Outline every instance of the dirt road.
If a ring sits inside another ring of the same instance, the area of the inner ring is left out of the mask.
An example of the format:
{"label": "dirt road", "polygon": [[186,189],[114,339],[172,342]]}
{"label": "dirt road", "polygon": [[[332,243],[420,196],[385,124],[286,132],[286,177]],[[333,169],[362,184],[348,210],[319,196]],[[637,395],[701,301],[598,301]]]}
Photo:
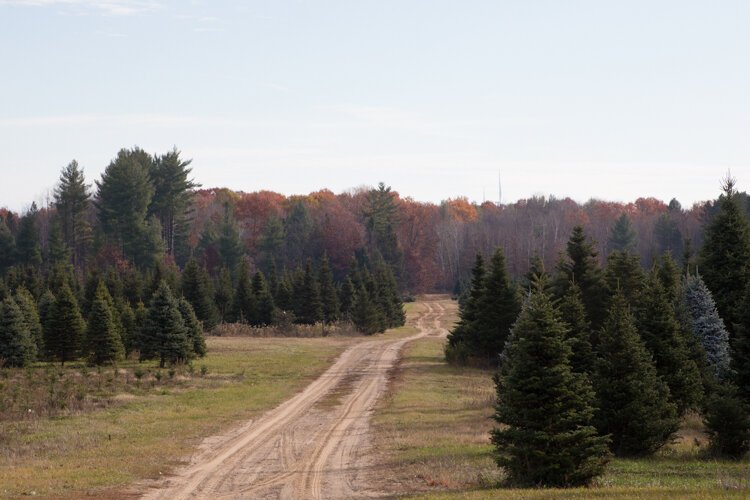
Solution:
{"label": "dirt road", "polygon": [[146,494],[146,499],[231,498],[253,498],[336,499],[381,496],[364,484],[364,471],[375,464],[368,463],[369,421],[373,407],[386,388],[388,373],[397,361],[400,351],[407,342],[427,335],[445,335],[439,320],[445,313],[444,300],[427,299],[415,322],[419,333],[406,338],[365,341],[350,348],[321,376],[299,394],[255,420],[246,423],[228,434],[207,439],[189,465]]}

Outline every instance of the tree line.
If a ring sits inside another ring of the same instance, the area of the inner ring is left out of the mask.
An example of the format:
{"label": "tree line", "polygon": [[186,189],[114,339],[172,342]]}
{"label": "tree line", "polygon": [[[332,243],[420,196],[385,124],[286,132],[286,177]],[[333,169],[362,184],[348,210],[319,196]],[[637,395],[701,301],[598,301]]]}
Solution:
{"label": "tree line", "polygon": [[[204,332],[225,321],[264,326],[286,323],[312,324],[348,321],[368,335],[405,323],[399,280],[399,257],[391,225],[387,218],[393,216],[393,194],[384,185],[372,190],[367,216],[372,222],[371,245],[352,249],[345,274],[335,273],[325,252],[313,259],[304,252],[304,241],[284,252],[269,243],[264,259],[253,259],[243,241],[233,205],[225,202],[219,215],[203,228],[200,237],[191,242],[190,233],[195,223],[197,183],[191,177],[190,160],[183,160],[178,150],[152,156],[137,148],[120,150],[92,189],[75,160],[62,169],[50,206],[40,210],[35,203],[21,216],[5,211],[0,212],[0,360],[5,366],[25,366],[36,360],[70,361],[82,358],[96,364],[112,363],[136,353],[142,359],[158,359],[160,364],[182,362],[205,354]],[[305,210],[301,208],[284,221],[286,229],[304,231]]]}
{"label": "tree line", "polygon": [[569,486],[586,484],[602,473],[610,455],[639,456],[651,455],[672,439],[686,411],[701,412],[714,454],[739,459],[750,449],[750,226],[733,178],[726,178],[716,212],[705,227],[705,239],[697,257],[686,256],[679,265],[667,251],[644,269],[635,249],[636,233],[626,213],[612,225],[607,243],[611,250],[602,269],[595,244],[580,225],[575,227],[552,272],[547,272],[540,258],[531,259],[529,272],[520,280],[510,279],[503,250],[497,249],[487,266],[481,254],[475,258],[471,282],[460,298],[460,317],[446,344],[446,358],[452,363],[496,366],[497,407],[494,419],[501,425],[492,432],[498,464],[505,467],[511,484]]}

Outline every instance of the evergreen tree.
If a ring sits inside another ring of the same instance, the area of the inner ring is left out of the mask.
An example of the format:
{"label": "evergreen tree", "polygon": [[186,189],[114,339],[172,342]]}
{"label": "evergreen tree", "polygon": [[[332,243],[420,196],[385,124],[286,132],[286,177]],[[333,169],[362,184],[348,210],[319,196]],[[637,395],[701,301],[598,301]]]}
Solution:
{"label": "evergreen tree", "polygon": [[124,356],[124,348],[121,336],[113,319],[113,312],[110,306],[112,299],[104,283],[100,281],[93,301],[86,331],[86,342],[89,361],[97,366],[118,361]]}
{"label": "evergreen tree", "polygon": [[567,332],[566,340],[571,349],[570,364],[573,371],[579,373],[583,373],[590,377],[594,374],[596,358],[592,345],[592,334],[590,324],[587,318],[580,289],[575,283],[571,283],[559,306],[561,318],[567,327]]}
{"label": "evergreen tree", "polygon": [[521,309],[521,302],[516,288],[511,282],[507,273],[505,259],[502,249],[498,248],[491,259],[489,271],[484,281],[484,289],[477,310],[471,333],[466,340],[469,355],[476,359],[481,359],[483,363],[496,364],[503,349],[511,329]]}
{"label": "evergreen tree", "polygon": [[258,270],[253,277],[252,284],[252,288],[253,294],[256,299],[256,309],[255,326],[266,326],[272,324],[275,307],[273,299],[265,279],[262,273]]}
{"label": "evergreen tree", "polygon": [[750,281],[746,288],[743,304],[739,318],[739,322],[736,326],[734,339],[731,346],[732,360],[732,367],[735,374],[734,379],[738,388],[739,395],[750,405]]}
{"label": "evergreen tree", "polygon": [[630,252],[622,251],[614,251],[608,256],[605,274],[605,280],[610,297],[621,291],[629,306],[634,308],[638,306],[643,288],[645,277],[638,257]]}
{"label": "evergreen tree", "polygon": [[180,153],[175,147],[172,151],[155,158],[151,165],[150,176],[154,186],[154,195],[149,208],[150,212],[156,216],[160,223],[162,241],[168,255],[174,255],[182,240],[187,239],[187,231],[188,215],[192,198],[192,190],[201,185],[188,178],[191,171],[189,166],[193,160],[184,160],[180,158]]}
{"label": "evergreen tree", "polygon": [[205,329],[209,330],[216,326],[218,322],[218,313],[214,299],[214,293],[212,289],[210,279],[206,271],[198,265],[197,261],[191,258],[187,263],[183,271],[181,279],[181,287],[182,295],[191,305],[198,319],[202,322]]}
{"label": "evergreen tree", "polygon": [[576,283],[580,288],[587,315],[595,329],[601,325],[606,315],[606,307],[605,292],[606,288],[598,262],[597,253],[594,249],[594,244],[586,236],[581,226],[575,226],[567,244],[567,258],[558,263],[557,274],[553,285],[556,299],[564,296],[570,282]]}
{"label": "evergreen tree", "polygon": [[378,311],[369,294],[364,286],[360,286],[356,292],[354,298],[351,313],[351,319],[357,330],[367,335],[371,335],[381,331],[380,321],[378,315]]}
{"label": "evergreen tree", "polygon": [[742,459],[750,449],[750,407],[739,395],[736,387],[728,381],[717,385],[708,398],[704,410],[704,423],[710,439],[710,447],[715,455],[735,459]]}
{"label": "evergreen tree", "polygon": [[399,245],[396,230],[398,219],[397,195],[381,182],[376,189],[370,190],[367,194],[366,205],[364,210],[365,222],[371,254],[381,256],[386,263],[394,270],[398,282],[403,282],[403,252]]}
{"label": "evergreen tree", "polygon": [[224,214],[218,237],[218,248],[221,265],[231,270],[237,270],[238,266],[241,262],[244,251],[240,238],[239,230],[230,207],[229,203],[224,203]]}
{"label": "evergreen tree", "polygon": [[530,259],[529,268],[523,279],[523,286],[526,292],[530,292],[536,288],[539,283],[544,283],[545,287],[550,288],[550,276],[545,269],[544,262],[538,254],[536,254]]}
{"label": "evergreen tree", "polygon": [[658,375],[652,359],[638,335],[633,317],[622,294],[618,294],[613,297],[607,320],[599,333],[597,346],[598,360],[594,379],[594,386],[598,400],[598,409],[595,420],[597,428],[601,434],[609,434],[612,438],[611,448],[614,453],[621,456],[651,454],[668,442],[679,426],[676,407],[670,400],[669,387]]}
{"label": "evergreen tree", "polygon": [[295,287],[295,300],[298,305],[297,322],[304,324],[314,324],[323,319],[323,309],[317,277],[313,269],[311,260],[308,259],[305,268],[302,282],[300,287]]}
{"label": "evergreen tree", "polygon": [[27,366],[35,360],[37,352],[36,346],[33,340],[22,311],[11,297],[6,297],[0,304],[0,365],[8,367],[22,367]]}
{"label": "evergreen tree", "polygon": [[43,330],[36,302],[30,292],[25,287],[19,287],[16,291],[14,299],[23,315],[26,328],[29,332],[36,347],[36,352],[40,353],[44,352],[44,345]]}
{"label": "evergreen tree", "polygon": [[185,298],[181,298],[178,303],[179,310],[181,314],[186,330],[188,341],[193,355],[197,357],[204,357],[207,351],[203,328],[194,311],[191,305]]}
{"label": "evergreen tree", "polygon": [[320,287],[320,293],[322,304],[323,321],[328,325],[338,320],[339,314],[339,302],[327,254],[324,254],[320,266],[318,280]]}
{"label": "evergreen tree", "polygon": [[45,345],[44,347],[44,340],[50,337],[51,333],[50,328],[51,324],[50,320],[52,311],[56,300],[55,297],[49,289],[46,289],[37,302],[37,307],[40,323],[42,327],[42,338],[41,345],[43,346],[43,350],[38,350],[38,355],[41,357],[49,351]]}
{"label": "evergreen tree", "polygon": [[124,352],[126,356],[135,350],[138,339],[140,334],[138,321],[136,317],[136,313],[127,301],[121,298],[113,301],[113,305],[109,306],[112,312],[113,319],[116,329],[120,334],[124,348]]}
{"label": "evergreen tree", "polygon": [[59,360],[61,364],[78,358],[81,350],[86,324],[80,312],[76,298],[68,284],[63,283],[56,295],[56,299],[49,313],[47,333],[44,344],[50,358]]}
{"label": "evergreen tree", "polygon": [[91,241],[91,229],[87,216],[90,203],[90,194],[89,187],[85,182],[84,172],[79,167],[77,162],[74,160],[64,168],[63,168],[57,185],[54,191],[54,204],[58,214],[65,245],[72,252],[73,264],[77,267],[81,266],[86,260],[88,246]]}
{"label": "evergreen tree", "polygon": [[350,319],[354,300],[355,289],[351,279],[347,276],[341,286],[339,294],[340,312],[342,318],[346,320]]}
{"label": "evergreen tree", "polygon": [[475,321],[479,313],[480,306],[485,290],[485,277],[486,273],[482,256],[477,254],[474,265],[472,269],[472,278],[470,292],[468,297],[464,303],[459,306],[459,319],[456,325],[448,336],[448,343],[446,347],[446,358],[450,361],[462,363],[466,362],[468,353],[467,342],[473,335],[473,329]]}
{"label": "evergreen tree", "polygon": [[187,360],[192,349],[185,324],[180,311],[178,303],[166,282],[162,282],[151,300],[143,329],[144,344],[141,350],[140,355],[142,360],[156,358],[160,359],[160,367],[164,367],[168,363],[175,363]]}
{"label": "evergreen tree", "polygon": [[7,269],[15,264],[16,250],[16,244],[15,239],[7,225],[5,219],[0,215],[0,275],[6,271]]}
{"label": "evergreen tree", "polygon": [[739,205],[735,188],[735,180],[728,176],[723,183],[723,194],[718,200],[719,211],[705,228],[704,243],[700,253],[699,270],[706,285],[713,295],[719,315],[723,319],[728,330],[733,333],[734,324],[739,322],[742,300],[746,285],[750,280],[750,227],[745,213]]}
{"label": "evergreen tree", "polygon": [[38,211],[36,203],[32,203],[31,207],[27,213],[21,218],[19,229],[16,239],[16,248],[18,256],[17,260],[20,264],[28,266],[37,267],[41,266],[42,260],[39,229],[37,223]]}
{"label": "evergreen tree", "polygon": [[151,267],[157,260],[157,256],[161,250],[158,221],[149,218],[148,210],[154,195],[154,187],[150,175],[153,158],[141,149],[135,148],[131,150],[123,149],[107,167],[100,181],[96,181],[98,192],[95,204],[98,208],[101,227],[105,234],[120,247],[124,255],[131,259],[140,267]]}
{"label": "evergreen tree", "polygon": [[708,362],[715,376],[722,380],[730,373],[730,354],[728,333],[719,314],[711,293],[704,283],[700,276],[692,276],[687,278],[684,289],[684,298],[686,306],[692,320],[692,330],[698,339],[706,354]]}
{"label": "evergreen tree", "polygon": [[610,251],[631,252],[635,251],[636,243],[636,233],[632,226],[631,220],[627,214],[623,213],[617,220],[611,229],[608,244]]}
{"label": "evergreen tree", "polygon": [[682,255],[684,240],[677,223],[671,215],[675,210],[670,209],[669,213],[664,213],[660,215],[655,224],[653,232],[654,236],[657,255],[663,255],[669,253],[677,256]]}
{"label": "evergreen tree", "polygon": [[47,259],[48,265],[52,265],[68,263],[71,257],[70,251],[65,242],[63,235],[61,226],[58,218],[53,218],[51,222],[48,242]]}
{"label": "evergreen tree", "polygon": [[283,262],[284,243],[286,237],[283,224],[280,218],[272,214],[267,220],[260,237],[258,246],[261,256],[261,267],[270,274],[272,268],[277,260]]}
{"label": "evergreen tree", "polygon": [[254,323],[257,314],[256,310],[257,306],[256,298],[252,291],[252,286],[249,275],[247,263],[243,260],[239,267],[237,287],[234,294],[234,298],[230,317],[233,322],[244,323]]}
{"label": "evergreen tree", "polygon": [[677,303],[680,298],[681,283],[680,270],[669,252],[661,256],[658,262],[658,266],[657,270],[658,276],[670,303],[674,305]]}
{"label": "evergreen tree", "polygon": [[668,384],[672,401],[676,404],[679,415],[691,408],[696,408],[702,397],[701,376],[698,367],[692,359],[671,305],[668,296],[662,286],[657,271],[653,270],[648,278],[638,313],[637,327],[642,339],[653,357],[658,375]]}
{"label": "evergreen tree", "polygon": [[230,316],[234,293],[231,276],[228,268],[222,266],[215,287],[215,302],[218,309],[220,321],[227,321]]}
{"label": "evergreen tree", "polygon": [[590,382],[585,375],[572,371],[569,362],[572,353],[566,340],[566,327],[555,312],[549,298],[540,290],[532,293],[515,324],[513,334],[514,341],[505,353],[502,373],[496,379],[498,401],[494,418],[503,428],[492,430],[492,441],[496,448],[497,464],[505,468],[510,484],[526,486],[584,486],[603,473],[608,458],[607,438],[599,436],[592,424],[595,397]]}
{"label": "evergreen tree", "polygon": [[294,312],[294,304],[293,295],[294,293],[292,284],[289,276],[285,275],[283,279],[279,282],[279,286],[277,294],[275,298],[275,303],[278,308],[283,311],[290,312]]}

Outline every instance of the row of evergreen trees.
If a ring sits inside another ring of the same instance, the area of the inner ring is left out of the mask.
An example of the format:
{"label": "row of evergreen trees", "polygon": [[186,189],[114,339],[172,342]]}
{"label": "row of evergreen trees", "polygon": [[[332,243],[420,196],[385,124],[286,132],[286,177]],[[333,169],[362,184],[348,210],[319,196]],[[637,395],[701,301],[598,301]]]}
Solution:
{"label": "row of evergreen trees", "polygon": [[[602,471],[609,452],[624,456],[651,454],[669,441],[679,427],[680,416],[690,408],[702,411],[714,452],[731,457],[742,457],[750,446],[750,422],[748,415],[748,374],[750,370],[750,282],[745,275],[750,264],[750,228],[735,200],[733,181],[728,180],[719,202],[721,209],[706,229],[709,236],[697,262],[707,284],[688,261],[681,271],[667,253],[645,274],[632,250],[633,232],[626,215],[613,228],[610,243],[613,249],[603,270],[599,268],[596,253],[580,227],[574,229],[564,256],[551,277],[534,261],[523,287],[512,283],[506,274],[502,251],[498,250],[486,271],[481,256],[477,257],[470,290],[461,302],[460,321],[450,335],[445,351],[450,361],[500,365],[496,378],[498,401],[495,419],[506,427],[493,433],[499,464],[507,469],[511,481],[521,484],[575,485],[587,483]],[[714,303],[713,294],[725,301]]]}
{"label": "row of evergreen trees", "polygon": [[23,286],[18,287],[12,295],[6,293],[0,304],[0,362],[1,366],[20,367],[27,366],[37,360],[58,361],[62,363],[82,359],[97,365],[116,363],[132,351],[138,351],[141,360],[159,359],[160,364],[183,362],[205,355],[206,347],[202,325],[189,302],[183,298],[176,298],[166,283],[162,280],[146,308],[141,302],[134,313],[128,306],[128,314],[123,314],[122,304],[118,305],[122,297],[115,299],[104,281],[100,279],[96,283],[92,296],[88,298],[86,320],[69,280],[45,290],[38,300]]}

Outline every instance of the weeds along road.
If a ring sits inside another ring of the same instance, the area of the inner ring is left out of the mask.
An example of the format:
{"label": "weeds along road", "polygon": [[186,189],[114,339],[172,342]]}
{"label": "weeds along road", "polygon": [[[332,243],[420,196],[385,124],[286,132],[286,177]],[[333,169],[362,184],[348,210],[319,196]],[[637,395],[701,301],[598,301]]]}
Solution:
{"label": "weeds along road", "polygon": [[190,464],[144,495],[146,499],[232,498],[274,498],[337,499],[380,496],[365,484],[366,469],[372,466],[367,454],[370,415],[375,404],[386,388],[388,376],[405,344],[420,337],[446,335],[440,323],[449,301],[445,299],[427,298],[415,321],[418,333],[407,338],[364,341],[346,350],[326,372],[297,395],[255,420],[246,423],[228,434],[207,439]]}

